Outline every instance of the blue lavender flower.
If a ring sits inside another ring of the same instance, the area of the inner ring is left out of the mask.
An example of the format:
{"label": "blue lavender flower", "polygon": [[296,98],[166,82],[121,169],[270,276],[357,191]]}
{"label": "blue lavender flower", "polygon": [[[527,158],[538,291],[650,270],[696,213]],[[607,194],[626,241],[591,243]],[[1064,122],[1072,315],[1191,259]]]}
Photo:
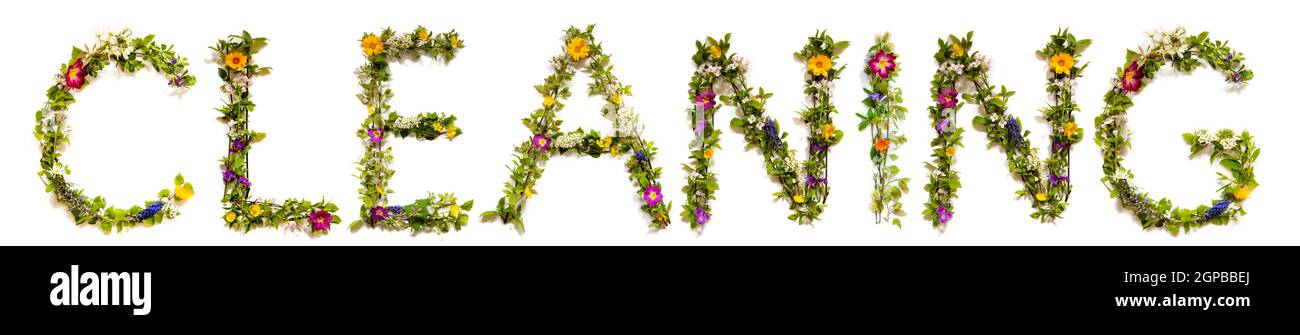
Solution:
{"label": "blue lavender flower", "polygon": [[784,147],[780,144],[782,144],[779,132],[775,123],[771,118],[767,118],[762,128],[765,132],[769,144],[778,149]]}
{"label": "blue lavender flower", "polygon": [[868,95],[868,96],[871,100],[876,101],[880,101],[884,99],[885,95],[881,93],[877,92],[873,92]]}
{"label": "blue lavender flower", "polygon": [[1009,118],[1006,124],[1006,128],[1011,137],[1011,143],[1017,147],[1023,145],[1024,140],[1022,136],[1020,125],[1017,118]]}
{"label": "blue lavender flower", "polygon": [[402,214],[404,210],[404,206],[390,206],[386,208],[389,212],[395,215],[398,214]]}
{"label": "blue lavender flower", "polygon": [[1215,218],[1223,214],[1226,210],[1230,203],[1227,199],[1221,200],[1215,203],[1214,206],[1207,210],[1204,215],[1203,218],[1207,220]]}
{"label": "blue lavender flower", "polygon": [[649,163],[649,160],[644,151],[638,150],[635,153],[635,157],[637,161],[645,163]]}
{"label": "blue lavender flower", "polygon": [[163,203],[159,202],[153,202],[144,209],[137,213],[136,218],[138,221],[142,221],[147,220],[151,218],[160,212],[163,207]]}

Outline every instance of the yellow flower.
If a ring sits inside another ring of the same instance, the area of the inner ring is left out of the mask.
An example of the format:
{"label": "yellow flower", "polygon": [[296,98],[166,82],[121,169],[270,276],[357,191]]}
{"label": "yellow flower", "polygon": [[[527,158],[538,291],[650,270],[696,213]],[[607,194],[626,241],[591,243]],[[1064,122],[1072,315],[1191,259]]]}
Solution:
{"label": "yellow flower", "polygon": [[964,55],[966,51],[962,45],[957,43],[953,43],[951,47],[951,57],[955,58]]}
{"label": "yellow flower", "polygon": [[175,184],[175,190],[174,194],[176,199],[180,201],[185,201],[192,197],[194,193],[192,187],[186,187],[180,184]]}
{"label": "yellow flower", "polygon": [[227,212],[224,217],[225,221],[228,223],[232,223],[236,220],[237,216],[237,214],[232,211],[231,212]]}
{"label": "yellow flower", "polygon": [[449,210],[450,215],[454,218],[458,218],[460,213],[460,207],[456,204],[454,203],[450,205]]}
{"label": "yellow flower", "polygon": [[578,61],[588,56],[590,52],[590,47],[584,39],[579,37],[576,37],[569,40],[565,48],[565,52],[570,56],[573,61]]}
{"label": "yellow flower", "polygon": [[552,96],[545,96],[543,99],[543,103],[545,107],[550,107],[556,104],[556,99]]}
{"label": "yellow flower", "polygon": [[458,134],[458,129],[455,125],[451,125],[446,128],[446,132],[447,131],[445,136],[450,140],[455,138]]}
{"label": "yellow flower", "polygon": [[382,186],[376,186],[375,189],[376,193],[380,194],[384,194],[384,188],[383,190]]}
{"label": "yellow flower", "polygon": [[955,155],[956,151],[955,147],[949,147],[945,149],[945,153],[947,157],[952,157]]}
{"label": "yellow flower", "polygon": [[836,130],[833,124],[827,124],[822,127],[821,132],[821,136],[822,136],[824,140],[828,140],[834,135]]}
{"label": "yellow flower", "polygon": [[1049,67],[1057,74],[1069,74],[1072,68],[1075,65],[1075,61],[1071,54],[1064,53],[1058,53],[1050,58],[1049,63]]}
{"label": "yellow flower", "polygon": [[721,58],[722,54],[722,53],[721,49],[717,46],[716,45],[712,45],[709,49],[709,58],[712,59],[716,59]]}
{"label": "yellow flower", "polygon": [[1038,201],[1046,201],[1047,199],[1046,195],[1044,193],[1040,192],[1039,192],[1035,194],[1035,199]]}
{"label": "yellow flower", "polygon": [[375,110],[372,104],[367,104],[367,106],[368,114],[373,115],[375,112]]}
{"label": "yellow flower", "polygon": [[259,217],[263,214],[263,210],[261,205],[259,204],[255,204],[250,208],[249,212],[251,216],[255,217]]}
{"label": "yellow flower", "polygon": [[1233,193],[1234,198],[1235,198],[1239,201],[1244,200],[1250,196],[1252,191],[1252,187],[1246,186],[1239,189]]}
{"label": "yellow flower", "polygon": [[235,51],[225,55],[224,60],[226,67],[236,71],[242,71],[247,63],[248,59],[247,55],[241,52]]}
{"label": "yellow flower", "polygon": [[804,203],[805,199],[804,195],[800,194],[798,194],[794,196],[793,199],[796,203]]}
{"label": "yellow flower", "polygon": [[615,145],[614,145],[610,147],[610,153],[612,156],[616,156],[619,155],[619,146]]}
{"label": "yellow flower", "polygon": [[418,27],[416,32],[417,38],[421,41],[426,41],[430,38],[430,34],[427,30],[427,29],[421,26],[422,27]]}
{"label": "yellow flower", "polygon": [[832,61],[828,56],[819,54],[809,58],[807,61],[807,69],[815,76],[827,76],[832,65]]}
{"label": "yellow flower", "polygon": [[533,195],[533,191],[532,193],[531,187],[527,187],[526,189],[525,187],[523,194],[525,198],[531,198]]}
{"label": "yellow flower", "polygon": [[621,104],[622,100],[622,95],[617,93],[615,93],[609,98],[612,103],[617,104]]}
{"label": "yellow flower", "polygon": [[608,136],[605,136],[596,142],[599,147],[603,149],[609,149],[610,146],[612,142],[612,138]]}
{"label": "yellow flower", "polygon": [[441,123],[433,123],[432,128],[436,131],[443,131],[445,130],[445,126]]}
{"label": "yellow flower", "polygon": [[378,36],[371,34],[366,34],[363,38],[361,44],[364,54],[368,57],[373,57],[383,52],[384,48],[384,44]]}
{"label": "yellow flower", "polygon": [[1077,123],[1073,122],[1070,122],[1065,125],[1063,130],[1064,134],[1068,137],[1072,137],[1077,132],[1078,128]]}
{"label": "yellow flower", "polygon": [[449,38],[450,45],[454,48],[459,49],[459,48],[463,48],[463,44],[461,40],[459,40],[458,36],[454,35]]}
{"label": "yellow flower", "polygon": [[658,220],[659,221],[667,221],[667,219],[665,215],[661,212],[657,212],[659,213],[656,213],[656,217]]}
{"label": "yellow flower", "polygon": [[703,155],[705,159],[709,159],[713,156],[714,152],[714,149],[712,148],[707,148],[703,153]]}

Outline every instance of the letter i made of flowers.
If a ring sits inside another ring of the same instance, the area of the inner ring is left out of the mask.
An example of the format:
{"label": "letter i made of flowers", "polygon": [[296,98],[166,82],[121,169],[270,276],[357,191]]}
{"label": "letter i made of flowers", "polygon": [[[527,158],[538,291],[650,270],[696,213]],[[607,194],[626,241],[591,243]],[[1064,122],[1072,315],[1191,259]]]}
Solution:
{"label": "letter i made of flowers", "polygon": [[263,199],[250,199],[251,183],[249,155],[252,145],[264,139],[267,134],[249,130],[249,113],[256,108],[251,99],[251,84],[254,77],[270,74],[271,68],[254,63],[254,57],[268,43],[265,37],[255,37],[245,32],[219,40],[211,48],[219,62],[218,75],[223,83],[221,89],[226,98],[226,104],[216,110],[222,114],[219,119],[228,125],[228,149],[226,155],[221,161],[221,174],[225,189],[222,201],[226,211],[222,218],[230,228],[245,232],[258,227],[278,227],[285,225],[292,230],[320,234],[327,233],[332,225],[338,223],[337,205],[323,200],[314,202],[298,199],[288,199],[281,203]]}
{"label": "letter i made of flowers", "polygon": [[[101,70],[110,65],[115,65],[124,73],[133,74],[147,65],[167,78],[167,84],[183,91],[195,83],[195,78],[189,74],[187,59],[176,55],[171,46],[155,42],[153,34],[142,38],[133,36],[130,30],[123,31],[98,34],[97,41],[83,49],[74,47],[69,62],[63,65],[55,82],[47,91],[47,101],[36,113],[35,135],[41,147],[41,171],[37,173],[56,201],[65,206],[77,224],[95,225],[105,232],[141,225],[150,226],[180,214],[175,208],[194,194],[193,186],[178,174],[174,179],[174,188],[162,189],[155,198],[127,209],[118,208],[107,204],[105,199],[99,196],[89,196],[66,177],[72,173],[69,166],[60,160],[62,148],[70,143],[67,124],[68,107],[76,101],[73,94],[85,88]],[[157,154],[148,148],[121,154],[132,156]]]}
{"label": "letter i made of flowers", "polygon": [[1075,61],[1092,41],[1076,38],[1065,29],[1052,36],[1046,47],[1036,53],[1047,61],[1049,105],[1041,111],[1052,128],[1051,157],[1045,161],[1039,158],[1030,142],[1019,118],[1009,115],[1006,107],[1008,99],[1015,93],[1003,87],[996,89],[989,83],[987,58],[971,50],[973,32],[962,38],[950,35],[947,40],[939,39],[939,51],[934,55],[939,67],[932,82],[932,93],[935,103],[929,111],[937,136],[931,143],[934,161],[925,163],[930,172],[929,181],[925,188],[929,195],[923,215],[937,227],[945,227],[955,213],[952,201],[961,185],[958,174],[954,169],[955,155],[964,131],[956,122],[956,112],[965,104],[958,101],[957,83],[968,79],[975,91],[964,95],[962,99],[980,106],[982,114],[973,117],[974,126],[985,132],[990,145],[1004,148],[1008,169],[1020,179],[1023,188],[1015,193],[1030,200],[1034,211],[1030,216],[1046,223],[1058,218],[1066,208],[1071,189],[1069,181],[1069,159],[1071,147],[1082,138],[1082,132],[1073,119],[1078,106],[1073,100],[1074,84],[1086,66]]}
{"label": "letter i made of flowers", "polygon": [[869,86],[863,89],[867,97],[862,101],[868,110],[866,114],[857,114],[861,120],[858,126],[859,130],[870,129],[872,147],[870,153],[873,170],[874,187],[872,193],[870,208],[875,215],[876,223],[888,222],[901,228],[899,217],[906,215],[901,202],[902,194],[908,192],[909,178],[899,178],[900,169],[893,163],[899,156],[890,150],[906,142],[906,138],[901,131],[898,123],[905,118],[907,111],[902,105],[902,90],[893,85],[899,71],[898,56],[895,52],[889,33],[876,36],[875,44],[868,51],[864,71],[869,79]]}
{"label": "letter i made of flowers", "polygon": [[778,123],[766,114],[765,102],[772,96],[760,87],[756,93],[745,83],[744,76],[746,70],[743,62],[738,60],[738,68],[722,77],[734,95],[723,100],[737,107],[739,116],[731,121],[731,126],[744,134],[747,146],[756,148],[763,154],[768,174],[781,182],[781,191],[773,193],[774,197],[787,200],[792,213],[787,218],[800,224],[810,224],[819,217],[826,207],[825,201],[829,193],[827,169],[828,150],[842,139],[843,133],[834,126],[831,116],[838,111],[830,101],[833,81],[838,79],[844,68],[833,63],[848,45],[847,41],[835,41],[822,30],[808,38],[808,44],[793,55],[805,63],[805,79],[804,88],[809,104],[800,114],[800,118],[809,129],[811,134],[808,141],[809,149],[807,159],[801,163],[795,156],[796,150],[790,149],[785,141],[786,133],[781,131]]}
{"label": "letter i made of flowers", "polygon": [[1228,47],[1227,42],[1208,39],[1208,31],[1192,36],[1187,35],[1185,29],[1180,27],[1170,31],[1152,33],[1150,44],[1136,50],[1128,50],[1124,65],[1117,69],[1111,88],[1105,95],[1106,109],[1094,120],[1097,128],[1096,140],[1103,155],[1103,183],[1124,207],[1132,211],[1144,229],[1164,229],[1172,234],[1189,231],[1207,224],[1225,225],[1245,213],[1241,205],[1259,185],[1253,172],[1254,164],[1260,153],[1249,132],[1223,129],[1216,132],[1204,129],[1182,135],[1185,142],[1191,146],[1190,153],[1194,156],[1202,152],[1208,152],[1211,164],[1217,163],[1230,173],[1219,173],[1220,189],[1209,205],[1200,205],[1196,209],[1176,207],[1167,199],[1156,200],[1133,183],[1133,173],[1121,164],[1123,151],[1128,147],[1127,110],[1134,105],[1130,97],[1137,94],[1153,79],[1160,68],[1168,64],[1180,72],[1190,72],[1204,63],[1224,76],[1233,89],[1240,89],[1253,78],[1253,71],[1245,68],[1243,54]]}
{"label": "letter i made of flowers", "polygon": [[[637,187],[642,210],[650,216],[650,228],[661,229],[668,226],[671,204],[664,200],[659,179],[662,170],[651,165],[657,148],[641,137],[641,126],[634,110],[625,105],[623,99],[631,94],[630,86],[623,85],[612,73],[610,57],[595,40],[592,33],[594,24],[582,29],[570,27],[564,32],[563,53],[552,58],[550,64],[553,71],[536,90],[541,96],[541,106],[522,121],[530,132],[529,139],[516,147],[516,161],[510,168],[510,180],[505,183],[504,196],[498,201],[496,210],[482,213],[484,219],[498,218],[503,223],[513,224],[521,234],[524,230],[522,212],[526,201],[537,193],[534,188],[544,169],[545,163],[554,155],[569,153],[599,157],[606,154],[613,157],[630,154],[626,164],[630,179]],[[586,131],[580,128],[572,131],[560,131],[561,122],[556,115],[564,106],[562,100],[571,97],[569,83],[579,69],[592,76],[593,83],[588,86],[588,95],[604,97],[606,104],[602,111],[603,115],[613,119],[614,133],[603,135],[594,130]]]}
{"label": "letter i made of flowers", "polygon": [[392,110],[389,103],[394,95],[388,85],[391,77],[390,66],[393,62],[408,58],[429,57],[449,63],[464,45],[458,34],[454,30],[434,35],[421,26],[412,31],[399,33],[387,28],[379,34],[364,33],[360,42],[366,62],[356,72],[362,91],[357,96],[366,107],[367,115],[357,135],[366,149],[358,162],[361,181],[360,198],[362,202],[361,218],[350,225],[350,230],[357,231],[362,225],[393,230],[409,229],[414,233],[431,231],[441,233],[461,229],[468,221],[467,212],[472,209],[473,200],[462,203],[451,193],[433,194],[405,206],[389,204],[388,195],[391,191],[389,181],[395,172],[390,166],[393,158],[391,148],[386,147],[388,136],[429,140],[444,137],[451,140],[462,133],[456,125],[454,116],[436,113],[426,113],[403,116]]}
{"label": "letter i made of flowers", "polygon": [[690,163],[682,165],[688,174],[686,184],[682,189],[688,200],[683,206],[681,216],[683,221],[691,223],[692,230],[701,231],[712,218],[711,201],[715,199],[714,193],[718,190],[717,174],[711,170],[711,159],[718,149],[721,132],[715,127],[714,120],[716,112],[720,108],[719,99],[716,89],[720,82],[738,75],[741,70],[741,59],[733,54],[728,54],[730,34],[726,34],[721,40],[709,37],[704,41],[695,41],[696,51],[692,57],[696,70],[689,85],[688,94],[692,107],[687,109],[688,120],[695,136],[690,143],[691,152]]}

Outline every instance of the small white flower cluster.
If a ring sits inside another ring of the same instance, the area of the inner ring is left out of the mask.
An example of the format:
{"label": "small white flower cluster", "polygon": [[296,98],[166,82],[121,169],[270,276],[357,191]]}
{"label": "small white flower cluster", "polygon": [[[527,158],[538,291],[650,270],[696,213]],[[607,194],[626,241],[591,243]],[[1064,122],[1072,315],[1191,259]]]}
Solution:
{"label": "small white flower cluster", "polygon": [[958,62],[950,60],[940,65],[938,70],[942,73],[952,76],[958,76],[964,74],[964,66]]}
{"label": "small white flower cluster", "polygon": [[997,113],[987,113],[986,116],[989,122],[988,124],[1005,126],[1004,122],[1007,120],[1003,118],[1003,114]]}
{"label": "small white flower cluster", "polygon": [[1075,86],[1075,78],[1063,78],[1061,79],[1054,80],[1048,85],[1052,87],[1056,87],[1059,91],[1067,93],[1072,93]]}
{"label": "small white flower cluster", "polygon": [[748,62],[746,59],[739,57],[733,57],[733,60],[726,67],[727,72],[738,72],[742,74],[746,72],[748,68]]}
{"label": "small white flower cluster", "polygon": [[712,63],[707,63],[707,62],[698,66],[696,73],[704,79],[708,80],[709,79],[720,77],[722,69],[718,66]]}
{"label": "small white flower cluster", "polygon": [[583,138],[583,134],[578,132],[574,132],[561,135],[556,138],[553,143],[556,147],[564,149],[572,148],[581,142]]}
{"label": "small white flower cluster", "polygon": [[107,55],[120,58],[135,52],[137,49],[128,42],[132,32],[128,29],[124,29],[120,32],[102,32],[96,33],[97,45],[96,51],[100,51]]}
{"label": "small white flower cluster", "polygon": [[829,98],[831,96],[831,92],[833,88],[833,82],[829,80],[825,79],[819,79],[810,83],[810,87],[815,90],[814,94],[814,98],[821,97],[825,97]]}
{"label": "small white flower cluster", "polygon": [[790,172],[795,173],[798,175],[803,175],[803,166],[798,160],[795,156],[795,152],[792,150],[787,150],[786,155],[777,162],[779,167],[786,172]]}
{"label": "small white flower cluster", "polygon": [[1235,149],[1240,141],[1240,139],[1235,136],[1221,136],[1218,141],[1221,148],[1225,150],[1230,150]]}
{"label": "small white flower cluster", "polygon": [[615,130],[616,136],[622,137],[625,136],[637,136],[639,130],[638,117],[634,110],[630,107],[625,107],[617,109],[615,120]]}
{"label": "small white flower cluster", "polygon": [[394,128],[401,129],[410,129],[414,128],[419,125],[421,118],[417,115],[410,115],[408,116],[402,116],[395,120],[392,125]]}
{"label": "small white flower cluster", "polygon": [[414,34],[395,34],[388,39],[384,44],[387,48],[385,49],[394,53],[405,51],[416,45]]}
{"label": "small white flower cluster", "polygon": [[231,94],[242,93],[247,90],[247,88],[250,82],[250,78],[240,71],[232,71],[230,77],[230,83],[223,83],[220,89],[227,94]]}
{"label": "small white flower cluster", "polygon": [[1241,139],[1234,134],[1227,133],[1211,134],[1206,130],[1197,130],[1194,134],[1197,138],[1197,140],[1200,145],[1207,146],[1216,144],[1224,150],[1231,150],[1236,148]]}
{"label": "small white flower cluster", "polygon": [[1181,54],[1187,51],[1190,47],[1187,41],[1185,28],[1178,27],[1171,31],[1151,32],[1147,35],[1151,38],[1153,45],[1150,50],[1159,55],[1171,56]]}
{"label": "small white flower cluster", "polygon": [[976,72],[982,69],[988,69],[989,61],[983,54],[979,54],[974,56],[971,62],[966,65],[968,71],[972,72]]}

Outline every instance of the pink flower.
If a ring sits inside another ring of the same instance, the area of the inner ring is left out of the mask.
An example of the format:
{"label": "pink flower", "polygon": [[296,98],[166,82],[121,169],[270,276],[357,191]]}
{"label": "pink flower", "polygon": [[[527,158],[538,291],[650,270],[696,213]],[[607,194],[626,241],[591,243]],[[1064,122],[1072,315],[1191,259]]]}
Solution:
{"label": "pink flower", "polygon": [[66,87],[77,89],[82,88],[85,82],[85,78],[86,72],[83,63],[81,59],[77,59],[72,65],[68,67],[65,73],[64,83]]}
{"label": "pink flower", "polygon": [[879,51],[876,52],[874,57],[867,62],[870,72],[882,79],[887,79],[889,77],[896,67],[895,59],[897,58],[897,55],[893,53],[887,53]]}
{"label": "pink flower", "polygon": [[312,225],[312,229],[315,231],[328,231],[333,220],[333,216],[328,212],[324,210],[318,210],[310,214],[309,219]]}
{"label": "pink flower", "polygon": [[937,102],[943,109],[947,109],[952,108],[958,104],[957,97],[958,93],[956,89],[949,87],[941,90],[937,98]]}
{"label": "pink flower", "polygon": [[705,90],[697,94],[695,98],[695,105],[702,110],[707,110],[711,109],[717,105],[715,99],[716,95],[714,91],[709,90]]}
{"label": "pink flower", "polygon": [[373,144],[378,144],[382,142],[384,133],[382,129],[369,129],[367,132],[369,137],[369,141]]}
{"label": "pink flower", "polygon": [[652,207],[656,206],[662,202],[662,196],[661,191],[659,186],[655,185],[648,186],[643,194],[643,199],[648,205]]}
{"label": "pink flower", "polygon": [[1143,75],[1137,61],[1136,60],[1131,63],[1123,73],[1123,77],[1121,79],[1121,89],[1125,92],[1136,92],[1141,88]]}

